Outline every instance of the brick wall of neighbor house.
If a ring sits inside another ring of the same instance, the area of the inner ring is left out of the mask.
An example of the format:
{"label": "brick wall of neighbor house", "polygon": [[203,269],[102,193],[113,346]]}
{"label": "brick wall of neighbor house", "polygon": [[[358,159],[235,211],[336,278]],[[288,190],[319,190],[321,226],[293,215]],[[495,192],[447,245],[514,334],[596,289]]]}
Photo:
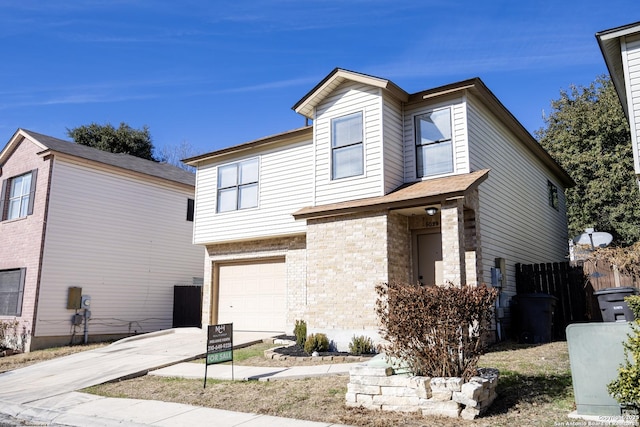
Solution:
{"label": "brick wall of neighbor house", "polygon": [[307,295],[306,290],[306,240],[304,235],[271,239],[246,241],[207,246],[205,261],[202,308],[202,321],[203,327],[210,324],[212,306],[212,287],[213,283],[212,268],[215,262],[251,260],[256,260],[282,256],[285,258],[287,274],[287,325],[291,327],[287,332],[292,334],[295,321],[303,318]]}
{"label": "brick wall of neighbor house", "polygon": [[[307,220],[307,263],[308,267],[307,284],[307,310],[304,318],[307,322],[309,331],[326,333],[329,339],[335,342],[340,350],[346,349],[353,335],[367,335],[377,337],[377,319],[375,314],[376,284],[389,281],[389,272],[387,232],[389,226],[386,211],[361,215],[355,215]],[[394,224],[402,223],[394,217]]]}
{"label": "brick wall of neighbor house", "polygon": [[[38,169],[36,183],[36,188],[33,214],[26,217],[9,221],[0,222],[0,270],[19,268],[26,268],[26,272],[22,305],[22,314],[18,319],[28,331],[32,331],[35,306],[37,297],[37,283],[39,272],[39,263],[47,197],[50,162],[44,161],[36,154],[42,149],[26,139],[20,144],[2,167],[2,174],[0,181]],[[2,316],[0,320],[14,320],[13,316],[8,317]]]}

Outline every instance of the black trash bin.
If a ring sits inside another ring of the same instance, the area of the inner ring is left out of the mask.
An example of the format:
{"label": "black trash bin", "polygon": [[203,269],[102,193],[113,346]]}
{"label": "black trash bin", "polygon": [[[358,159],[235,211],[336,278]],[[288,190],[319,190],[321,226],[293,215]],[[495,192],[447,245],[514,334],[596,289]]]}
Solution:
{"label": "black trash bin", "polygon": [[635,317],[628,305],[624,300],[625,296],[635,295],[639,292],[637,288],[631,287],[615,287],[613,288],[606,288],[594,292],[594,296],[597,297],[602,316],[603,322],[619,322],[632,321]]}
{"label": "black trash bin", "polygon": [[553,315],[558,298],[546,293],[531,293],[529,294],[519,294],[515,296],[516,309],[518,317],[519,333],[519,341],[525,343],[546,343],[552,340]]}

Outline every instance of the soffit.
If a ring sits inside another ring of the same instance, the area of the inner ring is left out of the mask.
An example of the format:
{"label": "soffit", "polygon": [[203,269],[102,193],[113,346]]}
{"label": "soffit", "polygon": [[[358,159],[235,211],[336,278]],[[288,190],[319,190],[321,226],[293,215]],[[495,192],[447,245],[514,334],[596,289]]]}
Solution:
{"label": "soffit", "polygon": [[488,177],[489,169],[484,169],[470,173],[426,180],[401,186],[387,195],[324,205],[303,208],[292,214],[297,219],[305,219],[344,215],[351,213],[385,209],[400,209],[436,203],[457,197],[464,196],[466,192],[475,188]]}

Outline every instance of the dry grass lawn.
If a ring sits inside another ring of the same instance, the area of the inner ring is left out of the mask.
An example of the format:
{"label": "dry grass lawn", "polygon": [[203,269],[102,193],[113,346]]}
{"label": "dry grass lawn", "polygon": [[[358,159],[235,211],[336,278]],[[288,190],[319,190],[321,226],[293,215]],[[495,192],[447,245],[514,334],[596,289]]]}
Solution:
{"label": "dry grass lawn", "polygon": [[[554,426],[568,423],[567,415],[574,409],[573,396],[567,346],[565,341],[536,346],[511,344],[503,344],[494,348],[481,358],[480,366],[499,368],[501,375],[498,387],[498,397],[486,415],[474,421],[469,421],[440,418],[424,418],[418,415],[363,410],[346,407],[344,403],[348,377],[342,376],[271,382],[217,381],[207,380],[207,389],[203,389],[203,381],[146,376],[130,380],[93,387],[85,391],[106,396],[170,401],[200,406],[310,420],[361,426],[387,427],[394,426],[420,427],[425,426]],[[290,361],[280,362],[265,360],[261,355],[266,346],[247,349],[243,355],[239,350],[237,364],[275,364],[285,366],[295,363]]]}

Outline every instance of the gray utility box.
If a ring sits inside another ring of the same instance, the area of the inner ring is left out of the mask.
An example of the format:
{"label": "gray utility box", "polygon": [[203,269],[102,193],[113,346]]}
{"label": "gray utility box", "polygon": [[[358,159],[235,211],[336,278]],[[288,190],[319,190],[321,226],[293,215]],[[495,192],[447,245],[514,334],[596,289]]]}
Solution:
{"label": "gray utility box", "polygon": [[573,386],[578,415],[615,416],[622,416],[622,410],[617,401],[610,396],[607,390],[607,384],[617,378],[618,369],[625,360],[623,343],[627,341],[628,336],[632,331],[630,322],[598,322],[569,325],[566,330]]}

